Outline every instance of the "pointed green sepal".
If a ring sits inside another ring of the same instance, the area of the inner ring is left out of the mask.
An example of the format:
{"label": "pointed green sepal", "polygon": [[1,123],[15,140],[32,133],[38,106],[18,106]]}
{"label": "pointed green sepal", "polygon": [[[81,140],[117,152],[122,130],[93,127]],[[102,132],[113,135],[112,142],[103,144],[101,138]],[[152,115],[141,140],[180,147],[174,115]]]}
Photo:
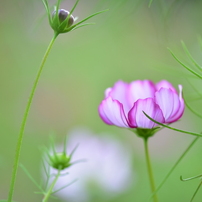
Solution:
{"label": "pointed green sepal", "polygon": [[70,156],[69,156],[62,152],[63,153],[57,153],[49,157],[49,162],[50,166],[54,168],[60,170],[58,169],[62,170],[71,166],[71,162],[70,164],[71,159]]}
{"label": "pointed green sepal", "polygon": [[83,27],[88,24],[82,25],[80,25],[80,24],[93,17],[104,12],[109,11],[107,10],[101,11],[93,14],[84,19],[79,22],[75,24],[73,23],[76,21],[76,17],[75,19],[72,14],[76,7],[79,1],[80,0],[77,0],[70,12],[64,9],[59,9],[61,0],[59,0],[54,8],[54,10],[52,13],[50,10],[47,0],[42,0],[45,7],[46,11],[48,15],[49,23],[51,27],[54,31],[56,36],[62,33],[66,33],[81,27]]}

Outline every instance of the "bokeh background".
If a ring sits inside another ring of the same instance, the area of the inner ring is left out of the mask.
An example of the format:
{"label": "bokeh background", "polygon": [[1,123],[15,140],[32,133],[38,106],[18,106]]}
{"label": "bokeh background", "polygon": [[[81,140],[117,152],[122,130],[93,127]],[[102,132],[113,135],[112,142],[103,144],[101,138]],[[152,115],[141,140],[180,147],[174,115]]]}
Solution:
{"label": "bokeh background", "polygon": [[[88,22],[96,22],[96,25],[88,26],[67,34],[60,35],[56,41],[45,65],[32,105],[25,132],[20,162],[26,167],[36,180],[40,181],[42,177],[41,170],[42,153],[40,149],[44,145],[48,146],[50,141],[49,136],[53,131],[56,135],[56,143],[61,144],[68,132],[80,126],[88,128],[94,134],[98,136],[104,132],[126,145],[126,150],[130,150],[132,158],[132,170],[135,174],[134,183],[125,190],[113,197],[93,198],[90,202],[142,202],[147,201],[150,194],[150,190],[144,156],[143,141],[130,131],[111,126],[105,125],[98,116],[97,108],[103,98],[105,88],[112,86],[119,79],[129,82],[139,79],[149,79],[157,82],[163,79],[169,80],[177,88],[177,84],[183,84],[184,95],[190,105],[200,113],[202,110],[200,96],[196,91],[201,91],[201,81],[178,64],[168,51],[167,46],[184,62],[190,67],[194,68],[184,52],[180,40],[184,41],[195,59],[202,65],[200,39],[202,31],[202,2],[198,0],[154,0],[150,8],[148,8],[149,0],[81,0],[73,14],[81,19],[95,12],[109,8],[109,11],[93,18]],[[41,0],[9,0],[0,2],[0,154],[0,199],[6,199],[8,193],[17,138],[27,99],[43,55],[53,35]],[[179,178],[181,175],[186,178],[202,173],[201,159],[202,153],[201,140],[199,140],[176,169],[163,187],[159,192],[159,201],[168,202],[173,201],[182,202],[190,200],[199,183],[198,179],[187,182],[181,182]],[[160,183],[163,178],[181,154],[193,139],[193,136],[164,129],[150,139],[150,149],[156,184]],[[21,168],[19,168],[15,189],[14,200],[21,202],[34,202],[42,200],[42,196],[33,192],[38,190]],[[179,122],[171,125],[178,128],[197,132],[201,132],[201,120],[186,109],[185,114]],[[66,0],[61,3],[61,8],[70,10],[75,1],[71,0]],[[202,193],[202,188],[196,196],[195,201],[201,201]],[[50,202],[63,202],[62,197],[57,199],[50,199]],[[121,168],[117,168],[113,170],[118,174]],[[50,5],[54,5],[55,1],[49,1]]]}

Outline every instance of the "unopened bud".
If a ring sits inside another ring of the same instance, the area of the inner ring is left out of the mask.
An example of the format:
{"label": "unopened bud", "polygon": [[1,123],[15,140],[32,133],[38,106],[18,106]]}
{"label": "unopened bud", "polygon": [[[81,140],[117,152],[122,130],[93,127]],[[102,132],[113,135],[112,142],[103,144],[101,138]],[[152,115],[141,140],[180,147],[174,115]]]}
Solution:
{"label": "unopened bud", "polygon": [[70,166],[71,166],[70,159],[71,161],[71,157],[67,155],[64,153],[55,153],[54,155],[50,156],[49,157],[50,163],[49,161],[50,166],[56,169],[61,170],[62,170]]}
{"label": "unopened bud", "polygon": [[[69,11],[67,11],[64,9],[59,9],[58,12],[58,16],[60,23],[61,23],[66,20],[69,14]],[[74,17],[72,15],[68,18],[70,19],[68,20],[66,28],[71,27],[69,26],[73,25],[74,21]],[[52,15],[53,18],[55,18],[56,12],[55,10]]]}
{"label": "unopened bud", "polygon": [[66,33],[74,30],[81,27],[92,24],[93,23],[90,23],[82,24],[89,19],[97,15],[106,11],[108,10],[106,10],[95,13],[78,22],[74,24],[74,23],[76,20],[70,13],[72,14],[77,5],[79,1],[80,0],[76,0],[75,4],[71,10],[71,12],[67,11],[63,9],[59,9],[61,0],[57,0],[58,3],[56,4],[55,9],[53,12],[50,10],[49,9],[48,0],[42,0],[46,9],[48,15],[49,23],[52,28],[54,31],[55,37],[62,33]]}

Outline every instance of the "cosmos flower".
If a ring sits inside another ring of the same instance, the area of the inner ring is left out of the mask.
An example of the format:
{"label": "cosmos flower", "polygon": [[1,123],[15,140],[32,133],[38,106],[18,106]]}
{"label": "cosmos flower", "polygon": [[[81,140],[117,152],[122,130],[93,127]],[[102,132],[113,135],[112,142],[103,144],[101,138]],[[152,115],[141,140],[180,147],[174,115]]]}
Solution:
{"label": "cosmos flower", "polygon": [[[95,201],[95,197],[98,197],[104,200],[115,196],[127,190],[130,186],[134,185],[134,172],[132,168],[132,160],[131,151],[122,143],[108,134],[100,134],[99,136],[94,134],[89,130],[85,128],[77,128],[68,134],[67,149],[67,153],[70,153],[78,144],[77,148],[72,156],[72,162],[79,160],[85,160],[84,162],[80,162],[71,166],[62,172],[67,173],[68,171],[68,175],[62,176],[59,178],[56,184],[55,189],[56,190],[62,187],[71,182],[76,181],[66,188],[56,193],[58,197],[65,201],[78,202],[86,202]],[[56,149],[58,152],[63,151],[63,144],[57,146]],[[51,169],[51,173],[55,173],[58,171],[52,168]]]}
{"label": "cosmos flower", "polygon": [[176,121],[181,118],[185,108],[184,101],[182,97],[182,87],[183,86],[179,85],[179,95],[174,87],[167,81],[163,80],[155,84],[151,81],[147,80],[139,80],[128,83],[121,81],[116,82],[112,88],[108,88],[105,92],[105,99],[101,103],[98,110],[99,114],[102,119],[106,124],[129,128],[138,128],[149,129],[153,128],[158,125],[149,119],[144,115],[143,111],[152,118],[158,122],[168,124]]}

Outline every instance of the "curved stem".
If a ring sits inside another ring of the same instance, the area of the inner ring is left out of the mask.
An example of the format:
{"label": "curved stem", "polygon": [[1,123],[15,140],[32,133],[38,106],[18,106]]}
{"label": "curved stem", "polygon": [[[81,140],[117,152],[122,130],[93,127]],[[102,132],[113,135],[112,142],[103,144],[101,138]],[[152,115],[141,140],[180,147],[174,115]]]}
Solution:
{"label": "curved stem", "polygon": [[56,176],[55,177],[55,178],[52,183],[48,191],[45,195],[42,201],[43,202],[47,202],[50,196],[53,192],[53,189],[60,175],[60,170],[58,170],[58,172]]}
{"label": "curved stem", "polygon": [[184,179],[183,180],[182,176],[180,176],[180,180],[184,182],[189,181],[194,179],[201,178],[202,176],[201,174],[193,177],[192,177]]}
{"label": "curved stem", "polygon": [[[145,154],[147,166],[149,177],[152,194],[155,190],[155,186],[153,174],[152,169],[150,158],[148,148],[148,137],[144,137],[144,144]],[[158,202],[158,199],[156,194],[153,195],[153,200],[154,202]]]}
{"label": "curved stem", "polygon": [[56,38],[57,38],[58,34],[54,34],[54,36],[51,41],[45,53],[43,58],[39,69],[35,80],[29,97],[24,114],[21,125],[17,143],[16,148],[15,158],[13,168],[11,181],[10,188],[8,196],[8,202],[11,202],[13,197],[14,188],[16,179],[17,171],[19,164],[20,153],[21,149],[24,132],[27,120],[28,115],[30,110],[30,108],[34,95],[39,79],[43,68],[49,53]]}

